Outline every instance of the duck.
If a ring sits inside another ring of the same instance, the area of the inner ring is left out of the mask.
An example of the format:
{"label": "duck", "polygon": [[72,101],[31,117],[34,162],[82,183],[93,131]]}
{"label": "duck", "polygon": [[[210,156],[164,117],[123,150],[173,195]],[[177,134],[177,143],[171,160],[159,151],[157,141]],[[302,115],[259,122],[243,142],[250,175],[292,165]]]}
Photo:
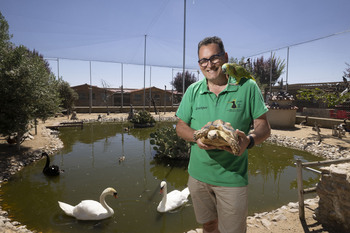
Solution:
{"label": "duck", "polygon": [[349,92],[350,84],[347,80],[345,76],[341,77],[343,78],[343,81],[345,85],[345,90],[342,91],[340,95],[341,96],[342,96],[348,93]]}
{"label": "duck", "polygon": [[110,187],[108,187],[101,193],[100,198],[100,202],[98,202],[94,200],[85,200],[81,201],[78,205],[74,206],[71,205],[63,202],[58,201],[59,207],[64,211],[66,215],[74,217],[78,220],[100,220],[105,219],[110,217],[114,214],[114,210],[110,207],[107,205],[105,200],[106,196],[113,196],[117,199],[117,192],[114,188]]}
{"label": "duck", "polygon": [[188,197],[190,193],[188,187],[187,187],[181,191],[177,190],[174,190],[169,193],[167,193],[167,185],[166,181],[162,181],[160,185],[160,194],[163,194],[163,197],[161,201],[157,207],[157,211],[162,213],[170,211],[180,207],[184,204],[188,202]]}
{"label": "duck", "polygon": [[101,122],[102,121],[102,117],[99,113],[97,120],[97,121]]}
{"label": "duck", "polygon": [[317,133],[321,132],[321,128],[320,130],[321,125],[317,124],[317,122],[314,123],[314,125],[316,126],[312,127],[312,130],[317,132]]}
{"label": "duck", "polygon": [[42,155],[42,157],[46,156],[47,160],[46,158],[46,163],[44,168],[43,169],[43,173],[47,176],[57,176],[64,172],[64,170],[62,170],[58,167],[60,166],[54,165],[50,165],[50,159],[47,153],[45,152],[43,152]]}
{"label": "duck", "polygon": [[119,158],[119,163],[123,162],[125,160],[125,156],[124,155],[120,157]]}
{"label": "duck", "polygon": [[306,126],[308,122],[308,115],[307,117],[306,115],[305,120],[303,120],[300,124],[300,126]]}
{"label": "duck", "polygon": [[342,126],[345,131],[350,133],[350,129],[347,125],[347,118],[346,118],[342,121],[344,122],[339,125]]}
{"label": "duck", "polygon": [[320,126],[322,126],[316,123],[318,122],[314,122],[314,125],[316,126],[312,127],[312,130],[317,132],[317,137],[318,143],[319,145],[322,141],[322,138],[320,133],[321,131]]}
{"label": "duck", "polygon": [[12,136],[8,136],[6,140],[8,144],[12,144],[10,145],[15,144],[17,143],[17,141],[16,137]]}

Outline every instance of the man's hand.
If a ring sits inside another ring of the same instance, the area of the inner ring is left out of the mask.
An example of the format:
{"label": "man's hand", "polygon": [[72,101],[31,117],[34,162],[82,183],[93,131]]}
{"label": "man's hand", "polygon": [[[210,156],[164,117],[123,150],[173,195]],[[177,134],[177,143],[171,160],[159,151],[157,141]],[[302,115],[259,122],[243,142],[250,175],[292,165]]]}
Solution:
{"label": "man's hand", "polygon": [[199,138],[196,142],[199,148],[202,149],[207,150],[218,149],[217,147],[205,144],[204,144]]}
{"label": "man's hand", "polygon": [[228,152],[237,156],[241,156],[246,149],[250,142],[249,137],[246,136],[244,132],[237,129],[236,130],[236,134],[237,132],[239,142],[239,146],[240,150],[239,149],[239,154],[234,154],[229,146],[225,146],[217,148],[218,149],[224,150]]}
{"label": "man's hand", "polygon": [[239,142],[240,152],[238,155],[239,156],[243,154],[243,153],[246,149],[249,144],[250,140],[249,138],[244,132],[237,129],[236,130],[236,134],[237,132]]}

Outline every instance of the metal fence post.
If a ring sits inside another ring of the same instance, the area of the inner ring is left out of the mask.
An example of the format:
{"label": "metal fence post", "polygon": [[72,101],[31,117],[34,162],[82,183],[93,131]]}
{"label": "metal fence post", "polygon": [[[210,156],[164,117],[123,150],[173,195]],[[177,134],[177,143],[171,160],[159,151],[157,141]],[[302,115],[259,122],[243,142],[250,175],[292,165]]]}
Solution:
{"label": "metal fence post", "polygon": [[305,219],[304,202],[304,191],[303,186],[302,169],[302,161],[299,159],[298,158],[296,163],[297,173],[297,179],[298,193],[299,211],[299,217],[302,221],[303,220]]}

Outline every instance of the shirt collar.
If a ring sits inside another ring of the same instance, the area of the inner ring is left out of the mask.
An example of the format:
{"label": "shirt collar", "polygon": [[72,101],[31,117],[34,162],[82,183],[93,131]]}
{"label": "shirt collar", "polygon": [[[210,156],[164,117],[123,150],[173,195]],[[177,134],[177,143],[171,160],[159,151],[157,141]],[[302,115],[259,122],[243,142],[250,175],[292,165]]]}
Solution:
{"label": "shirt collar", "polygon": [[[229,76],[228,85],[226,87],[222,92],[235,92],[239,90],[240,85],[236,84],[236,80],[234,78],[230,77]],[[201,83],[200,94],[204,94],[209,93],[207,82],[206,78],[205,78],[201,80]]]}

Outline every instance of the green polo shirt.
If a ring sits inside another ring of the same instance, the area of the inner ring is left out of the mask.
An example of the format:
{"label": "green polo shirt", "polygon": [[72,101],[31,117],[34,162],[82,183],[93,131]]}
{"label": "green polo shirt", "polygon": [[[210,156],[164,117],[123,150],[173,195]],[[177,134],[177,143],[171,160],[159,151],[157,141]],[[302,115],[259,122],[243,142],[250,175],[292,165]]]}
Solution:
{"label": "green polo shirt", "polygon": [[[238,129],[248,134],[253,120],[259,117],[268,111],[259,88],[253,79],[242,79],[239,85],[235,85],[235,80],[230,77],[227,87],[217,96],[208,90],[207,82],[205,78],[189,86],[184,95],[176,114],[180,119],[189,124],[192,129],[199,130],[208,122],[220,119],[226,122],[230,122],[233,128]],[[195,142],[191,147],[191,152],[188,170],[189,174],[194,178],[203,182],[218,186],[237,187],[248,185],[248,154],[247,150],[240,156],[236,156],[222,150],[201,150]]]}

